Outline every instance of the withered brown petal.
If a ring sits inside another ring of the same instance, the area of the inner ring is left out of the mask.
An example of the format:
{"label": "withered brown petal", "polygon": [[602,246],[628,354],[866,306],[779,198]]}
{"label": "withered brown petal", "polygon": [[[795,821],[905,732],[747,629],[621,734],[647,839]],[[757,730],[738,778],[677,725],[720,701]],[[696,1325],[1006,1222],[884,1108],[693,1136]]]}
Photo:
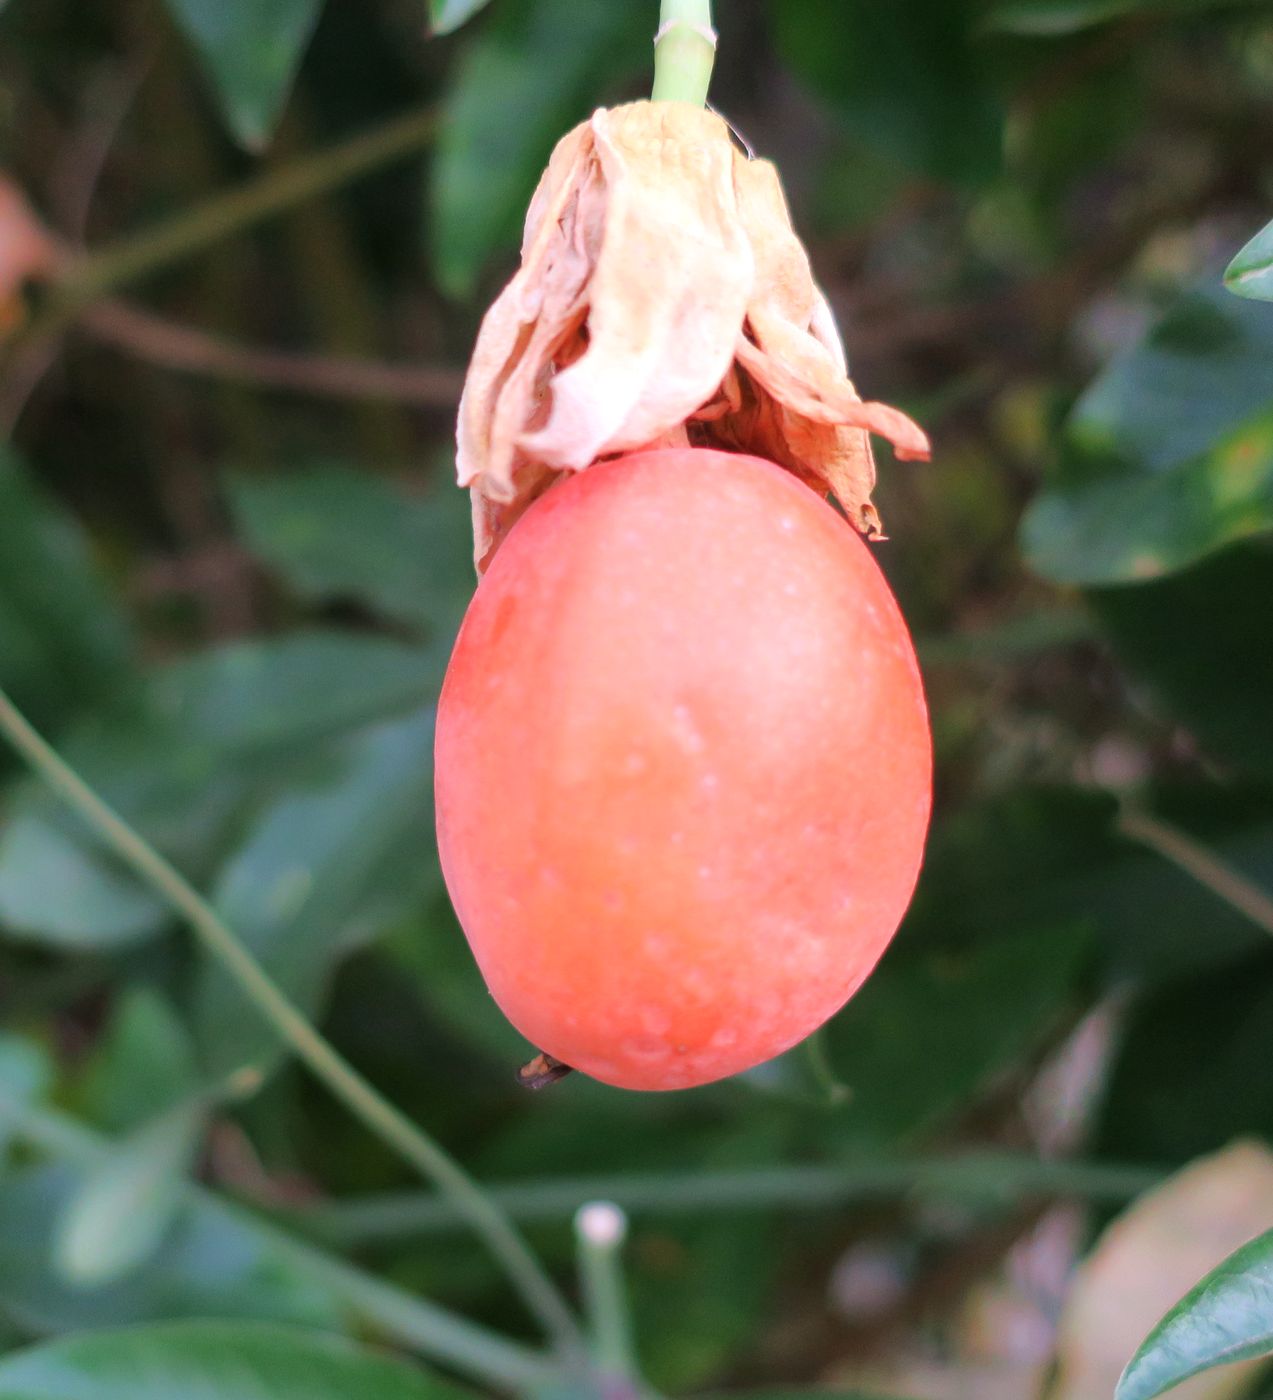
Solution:
{"label": "withered brown petal", "polygon": [[551,382],[551,410],[545,426],[518,439],[525,454],[562,469],[580,470],[602,455],[639,447],[688,417],[716,390],[732,360],[731,332],[739,325],[754,278],[752,250],[737,218],[733,189],[733,147],[721,118],[683,103],[633,104],[595,114],[590,125],[605,183],[604,234],[590,289],[587,350]]}
{"label": "withered brown petal", "polygon": [[602,457],[637,448],[688,441],[755,453],[782,464],[816,489],[833,492],[859,529],[878,537],[881,523],[870,498],[875,473],[868,433],[889,437],[899,457],[927,457],[928,439],[905,415],[880,403],[862,403],[848,377],[839,333],[791,222],[776,169],[737,150],[722,119],[688,104],[639,102],[599,112],[559,142],[528,211],[520,269],[484,317],[466,382],[458,432],[458,478],[473,491],[476,560],[481,571],[519,515],[564,472],[583,470]]}
{"label": "withered brown petal", "polygon": [[468,369],[459,409],[457,432],[457,467],[459,483],[466,486],[481,479],[483,490],[496,498],[512,496],[513,434],[506,431],[497,437],[496,427],[525,412],[537,377],[544,369],[542,341],[560,326],[561,312],[545,283],[568,283],[573,275],[585,283],[591,269],[587,261],[562,234],[562,225],[579,196],[579,185],[592,157],[586,127],[569,132],[557,145],[529,208],[520,269],[484,316]]}

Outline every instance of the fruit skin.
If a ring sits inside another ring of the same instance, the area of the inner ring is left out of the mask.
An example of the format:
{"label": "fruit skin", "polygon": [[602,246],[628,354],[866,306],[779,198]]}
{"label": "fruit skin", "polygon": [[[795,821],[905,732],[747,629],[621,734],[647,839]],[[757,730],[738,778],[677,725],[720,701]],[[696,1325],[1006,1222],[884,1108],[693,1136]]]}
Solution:
{"label": "fruit skin", "polygon": [[603,1082],[630,1089],[682,1089],[743,1071],[797,1044],[839,1008],[870,973],[898,925],[917,879],[931,801],[931,747],[921,682],[907,628],[868,547],[820,497],[779,467],[752,457],[688,448],[654,450],[600,463],[548,490],[513,528],[479,585],[460,631],[439,702],[436,747],[437,830],[442,867],[456,911],[491,992],[511,1022],[538,1048]]}

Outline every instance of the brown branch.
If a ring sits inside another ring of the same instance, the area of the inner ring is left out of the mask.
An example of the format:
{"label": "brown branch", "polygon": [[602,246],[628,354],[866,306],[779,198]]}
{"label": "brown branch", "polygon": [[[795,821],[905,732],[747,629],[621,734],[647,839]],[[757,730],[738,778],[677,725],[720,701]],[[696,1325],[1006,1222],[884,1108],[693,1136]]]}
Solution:
{"label": "brown branch", "polygon": [[332,357],[250,347],[156,315],[119,300],[107,300],[83,310],[77,326],[95,340],[160,368],[210,377],[251,387],[338,399],[381,399],[433,409],[454,410],[463,384],[463,371],[428,365],[398,365],[351,357]]}

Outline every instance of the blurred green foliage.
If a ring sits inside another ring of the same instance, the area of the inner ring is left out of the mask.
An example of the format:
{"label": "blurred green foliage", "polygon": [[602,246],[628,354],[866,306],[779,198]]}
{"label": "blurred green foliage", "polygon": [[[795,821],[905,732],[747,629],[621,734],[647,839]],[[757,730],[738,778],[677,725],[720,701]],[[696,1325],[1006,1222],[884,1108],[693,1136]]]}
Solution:
{"label": "blurred green foliage", "polygon": [[102,1400],[166,1400],[176,1394],[231,1393],[245,1400],[307,1400],[319,1393],[336,1400],[361,1400],[370,1395],[382,1400],[446,1400],[464,1393],[402,1364],[332,1338],[263,1325],[233,1327],[221,1322],[173,1323],[145,1332],[108,1334],[55,1341],[0,1363],[0,1393],[25,1396],[33,1400],[60,1400],[72,1393],[100,1396]]}
{"label": "blurred green foliage", "polygon": [[175,21],[182,27],[201,60],[229,126],[235,136],[251,149],[264,144],[275,126],[321,8],[321,0],[276,0],[267,8],[245,1],[173,0],[169,7]]}
{"label": "blurred green foliage", "polygon": [[[1022,1197],[1011,1154],[1074,1153],[1163,1170],[1245,1135],[1273,1137],[1273,947],[1224,889],[1130,840],[1119,812],[1148,809],[1226,872],[1273,891],[1273,331],[1267,230],[1244,248],[1273,197],[1273,23],[1264,6],[1228,0],[914,0],[722,0],[714,102],[758,153],[776,158],[865,395],[904,403],[933,434],[934,466],[882,463],[879,502],[892,539],[878,551],[922,645],[938,750],[938,804],[927,865],[911,914],[877,974],[813,1045],[730,1083],[678,1095],[630,1095],[576,1079],[531,1097],[512,1078],[527,1051],[488,998],[442,891],[431,834],[432,705],[472,581],[466,499],[449,484],[454,392],[434,372],[462,367],[486,298],[513,267],[522,213],[555,138],[595,106],[644,93],[657,7],[578,0],[242,2],[12,0],[0,16],[0,131],[7,174],[66,245],[127,251],[151,229],[198,228],[201,237],[34,344],[55,295],[37,288],[13,314],[0,377],[0,417],[16,425],[0,460],[0,682],[100,793],[201,889],[338,1046],[485,1180],[510,1185],[612,1173],[657,1174],[668,1205],[640,1211],[627,1254],[638,1349],[652,1384],[666,1391],[843,1379],[881,1339],[942,1318],[1010,1244]],[[400,1297],[414,1291],[521,1340],[525,1325],[488,1261],[463,1237],[392,1232],[350,1244],[367,1287],[301,1253],[259,1214],[187,1185],[190,1177],[284,1217],[411,1186],[396,1160],[293,1071],[266,1026],[147,889],[6,755],[0,762],[0,1351],[0,1396],[99,1395],[442,1396],[451,1383],[387,1360],[337,1333],[411,1344]],[[677,1187],[707,1173],[897,1163],[991,1147],[981,1206],[854,1192],[812,1214],[773,1202],[676,1212]],[[432,110],[432,144],[214,240],[203,201],[251,176],[285,185],[297,159],[412,108]],[[1059,1147],[1026,1110],[1056,1049],[1096,1009],[1117,1027],[1083,1081],[1081,1124]],[[895,1246],[899,1292],[863,1313],[832,1284],[858,1243],[883,1238]],[[572,1239],[567,1211],[530,1227],[544,1258],[568,1279]],[[317,391],[351,359],[380,381],[362,397]],[[219,1370],[226,1348],[252,1357],[262,1388],[232,1390]]]}

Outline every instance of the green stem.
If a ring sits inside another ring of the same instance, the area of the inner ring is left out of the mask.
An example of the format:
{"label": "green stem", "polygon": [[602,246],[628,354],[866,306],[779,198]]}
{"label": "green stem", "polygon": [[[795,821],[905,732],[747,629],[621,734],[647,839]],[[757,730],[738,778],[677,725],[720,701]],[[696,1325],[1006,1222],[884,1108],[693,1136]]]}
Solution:
{"label": "green stem", "polygon": [[[389,1338],[478,1381],[522,1391],[550,1380],[557,1372],[541,1355],[353,1267],[191,1182],[186,1188],[188,1198],[259,1234],[277,1254],[295,1264],[306,1278],[323,1286],[365,1321],[374,1325]],[[0,1106],[5,1112],[7,1126],[27,1147],[81,1166],[92,1166],[112,1143],[61,1112],[10,1103],[0,1083]]]}
{"label": "green stem", "polygon": [[449,1199],[456,1211],[481,1237],[563,1355],[578,1357],[582,1341],[577,1323],[557,1289],[508,1217],[450,1156],[368,1082],[313,1027],[210,906],[166,860],[110,808],[44,740],[0,688],[0,728],[33,769],[96,829],[118,856],[186,918],[200,939],[294,1052],[347,1108]]}
{"label": "green stem", "polygon": [[574,1218],[581,1289],[585,1315],[591,1326],[594,1360],[604,1382],[617,1379],[628,1382],[634,1393],[639,1389],[639,1373],[633,1350],[631,1322],[622,1274],[620,1254],[627,1231],[627,1219],[616,1205],[607,1201],[595,1201],[581,1206]]}
{"label": "green stem", "polygon": [[1267,933],[1273,935],[1273,896],[1205,846],[1174,827],[1145,813],[1127,810],[1118,817],[1118,830],[1124,835],[1153,851],[1185,873]]}
{"label": "green stem", "polygon": [[87,305],[121,286],[144,277],[326,191],[337,188],[424,147],[432,138],[438,122],[432,106],[410,111],[403,116],[332,147],[259,174],[236,189],[218,195],[155,226],[102,249],[71,265],[42,314],[14,341],[25,344],[42,341],[58,333]]}
{"label": "green stem", "polygon": [[[667,1217],[756,1209],[821,1210],[864,1201],[894,1199],[912,1192],[957,1199],[1013,1199],[1033,1195],[1066,1196],[1119,1205],[1161,1182],[1167,1171],[1133,1165],[1043,1160],[1014,1154],[972,1153],[949,1157],[851,1162],[833,1166],[791,1166],[684,1174],[617,1174],[582,1178],[508,1183],[487,1188],[509,1215],[523,1223],[553,1223],[568,1218],[583,1201],[600,1198],[615,1202],[627,1212]],[[283,1217],[328,1243],[350,1248],[382,1240],[448,1232],[460,1224],[453,1207],[436,1196],[417,1192],[387,1194],[297,1208]]]}
{"label": "green stem", "polygon": [[661,0],[660,25],[655,42],[654,80],[651,100],[687,102],[700,107],[705,104],[715,57],[716,41],[712,25],[710,0]]}

